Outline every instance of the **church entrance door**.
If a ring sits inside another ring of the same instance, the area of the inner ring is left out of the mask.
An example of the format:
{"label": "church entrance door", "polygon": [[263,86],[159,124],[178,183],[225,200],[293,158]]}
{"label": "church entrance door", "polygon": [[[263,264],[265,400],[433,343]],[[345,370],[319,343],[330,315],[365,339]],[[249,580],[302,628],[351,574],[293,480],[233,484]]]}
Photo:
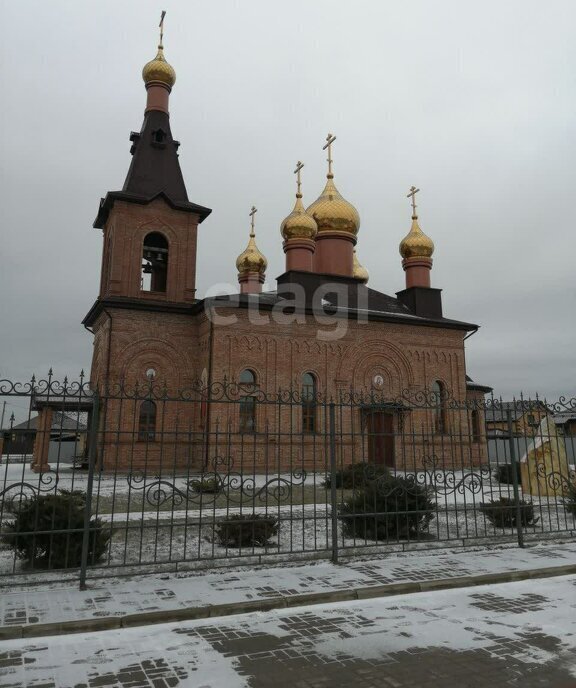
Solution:
{"label": "church entrance door", "polygon": [[392,468],[395,464],[394,457],[394,417],[392,413],[378,410],[370,410],[365,412],[365,429],[368,453],[368,459],[369,463],[384,465]]}

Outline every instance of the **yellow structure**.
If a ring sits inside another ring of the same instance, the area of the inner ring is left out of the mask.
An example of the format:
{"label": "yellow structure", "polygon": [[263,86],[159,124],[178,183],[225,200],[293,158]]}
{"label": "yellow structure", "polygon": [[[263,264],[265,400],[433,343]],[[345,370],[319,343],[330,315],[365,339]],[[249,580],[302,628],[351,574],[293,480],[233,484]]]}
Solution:
{"label": "yellow structure", "polygon": [[561,496],[565,493],[569,480],[569,470],[564,441],[563,437],[559,436],[554,421],[546,415],[540,423],[535,437],[527,451],[520,461],[522,489],[523,493],[538,496]]}

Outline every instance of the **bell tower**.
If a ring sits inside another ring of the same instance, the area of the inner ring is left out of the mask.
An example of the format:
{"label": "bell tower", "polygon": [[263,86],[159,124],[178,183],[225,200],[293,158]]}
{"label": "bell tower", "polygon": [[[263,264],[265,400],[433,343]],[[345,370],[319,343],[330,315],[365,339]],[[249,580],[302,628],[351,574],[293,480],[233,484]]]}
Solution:
{"label": "bell tower", "polygon": [[147,95],[143,124],[140,131],[130,133],[132,159],[122,190],[109,192],[101,200],[94,226],[103,232],[103,248],[99,296],[82,323],[95,334],[91,380],[93,384],[105,380],[112,382],[121,379],[140,378],[139,363],[155,370],[180,379],[193,371],[186,372],[188,356],[181,350],[190,334],[189,311],[195,300],[197,237],[198,226],[212,211],[189,200],[178,158],[179,142],[173,139],[170,124],[169,97],[176,80],[176,72],[164,57],[163,36],[164,12],[160,24],[160,39],[156,56],[144,66],[142,73]]}

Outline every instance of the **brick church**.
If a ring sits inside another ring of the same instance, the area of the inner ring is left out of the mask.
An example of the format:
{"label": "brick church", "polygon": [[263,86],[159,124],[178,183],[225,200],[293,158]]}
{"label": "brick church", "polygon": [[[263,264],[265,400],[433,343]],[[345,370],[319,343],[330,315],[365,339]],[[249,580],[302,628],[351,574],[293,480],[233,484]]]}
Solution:
{"label": "brick church", "polygon": [[[489,388],[473,383],[466,374],[464,339],[478,326],[443,316],[441,290],[430,285],[434,242],[420,229],[412,187],[412,225],[399,244],[406,284],[394,297],[369,288],[368,273],[359,263],[355,252],[360,226],[359,212],[337,190],[332,169],[332,135],[327,137],[328,171],[325,187],[318,198],[305,209],[300,191],[300,162],[297,166],[297,191],[294,209],[279,225],[286,265],[274,291],[262,292],[268,262],[257,247],[253,209],[248,245],[237,259],[239,294],[203,299],[196,298],[196,268],[199,231],[212,210],[189,200],[178,157],[179,142],[172,137],[168,100],[176,79],[175,71],[165,59],[161,40],[156,57],[142,69],[147,99],[142,130],[130,134],[132,160],[122,190],[110,192],[101,200],[94,226],[104,233],[99,295],[82,323],[95,335],[90,385],[101,392],[107,406],[101,418],[104,439],[104,466],[161,468],[165,462],[199,469],[208,464],[215,435],[227,431],[230,455],[238,444],[252,443],[255,466],[263,471],[273,452],[275,465],[309,467],[323,452],[318,434],[325,431],[325,406],[319,401],[354,394],[373,403],[352,403],[340,434],[339,449],[346,464],[364,431],[373,439],[354,457],[398,467],[420,463],[423,451],[406,459],[401,436],[422,427],[445,464],[448,460],[444,447],[446,436],[460,437],[460,449],[474,464],[486,460],[482,410],[451,410],[442,401],[437,408],[415,409],[410,413],[394,400],[428,390],[440,397],[466,401],[482,400]],[[301,403],[280,410],[268,401],[281,390],[296,390]],[[215,388],[233,390],[230,398],[210,398]],[[121,398],[128,390],[136,390],[131,399]]]}

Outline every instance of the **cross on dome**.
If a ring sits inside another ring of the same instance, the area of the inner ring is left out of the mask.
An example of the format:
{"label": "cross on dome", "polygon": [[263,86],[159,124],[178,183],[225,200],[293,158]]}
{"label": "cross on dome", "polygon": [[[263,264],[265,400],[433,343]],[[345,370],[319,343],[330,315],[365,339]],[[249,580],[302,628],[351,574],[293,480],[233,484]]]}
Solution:
{"label": "cross on dome", "polygon": [[294,174],[297,174],[297,197],[301,197],[301,173],[300,175],[301,170],[304,166],[304,164],[300,161],[298,161],[296,165],[296,169],[294,170]]}
{"label": "cross on dome", "polygon": [[328,159],[327,157],[328,167],[328,176],[332,176],[333,172],[332,171],[332,165],[333,161],[331,153],[331,147],[332,143],[336,140],[336,136],[329,133],[326,138],[327,143],[323,146],[323,150],[327,149],[328,153]]}
{"label": "cross on dome", "polygon": [[251,217],[251,230],[250,235],[251,237],[255,237],[255,215],[258,209],[254,206],[252,206],[249,216]]}
{"label": "cross on dome", "polygon": [[417,217],[416,209],[415,194],[419,192],[421,190],[413,186],[411,186],[410,191],[407,195],[408,198],[411,198],[412,208],[412,215],[413,217]]}

